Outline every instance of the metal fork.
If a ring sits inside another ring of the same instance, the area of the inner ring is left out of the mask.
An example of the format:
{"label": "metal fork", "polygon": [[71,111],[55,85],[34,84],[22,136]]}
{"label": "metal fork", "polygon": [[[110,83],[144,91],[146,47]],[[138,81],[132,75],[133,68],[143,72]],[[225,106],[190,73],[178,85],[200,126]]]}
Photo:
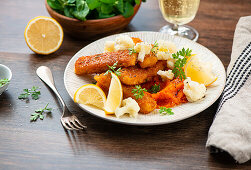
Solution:
{"label": "metal fork", "polygon": [[36,71],[37,74],[40,79],[44,81],[44,83],[48,85],[57,96],[59,99],[62,105],[63,109],[63,113],[61,117],[61,122],[64,128],[68,129],[69,130],[79,130],[87,127],[83,125],[82,124],[75,115],[74,115],[69,111],[64,102],[62,98],[58,92],[55,86],[52,73],[50,69],[48,67],[44,66],[40,66]]}

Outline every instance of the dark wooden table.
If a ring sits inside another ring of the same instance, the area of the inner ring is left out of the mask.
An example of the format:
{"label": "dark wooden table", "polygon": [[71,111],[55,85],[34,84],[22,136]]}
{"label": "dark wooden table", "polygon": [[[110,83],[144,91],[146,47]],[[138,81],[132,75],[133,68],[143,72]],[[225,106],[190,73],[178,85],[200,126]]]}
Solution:
{"label": "dark wooden table", "polygon": [[[43,0],[19,0],[13,1],[1,0],[0,11],[0,63],[9,66],[13,73],[13,78],[7,92],[0,96],[0,169],[102,169],[219,169],[223,168],[230,169],[250,169],[251,162],[239,165],[227,154],[211,155],[205,148],[208,130],[213,120],[217,103],[201,113],[193,117],[183,121],[167,125],[147,127],[126,126],[105,121],[90,115],[81,110],[70,98],[65,89],[63,82],[64,67],[75,53],[92,41],[82,41],[73,39],[65,35],[64,41],[60,49],[54,54],[47,56],[36,55],[26,46],[23,35],[25,27],[29,20],[40,15],[48,16]],[[200,34],[198,42],[210,49],[221,59],[226,67],[229,63],[235,26],[240,16],[251,15],[251,0],[202,0],[196,18],[189,24],[197,29]],[[72,112],[76,113],[80,120],[88,126],[87,131],[69,132],[65,131],[59,121],[61,112],[60,105],[50,90],[36,76],[35,71],[41,64],[52,68],[58,89]],[[158,31],[166,22],[162,17],[159,10],[157,0],[148,0],[141,8],[139,12],[125,31]],[[24,88],[30,88],[34,85],[41,87],[41,97],[38,101],[31,100],[27,102],[16,99]],[[53,109],[52,114],[47,116],[44,120],[31,123],[28,116],[38,108],[44,107],[48,103]]]}

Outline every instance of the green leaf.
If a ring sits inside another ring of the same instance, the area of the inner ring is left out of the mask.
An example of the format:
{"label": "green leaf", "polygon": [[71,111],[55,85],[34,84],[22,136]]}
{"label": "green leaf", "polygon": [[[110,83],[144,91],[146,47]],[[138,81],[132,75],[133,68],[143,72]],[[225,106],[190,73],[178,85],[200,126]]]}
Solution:
{"label": "green leaf", "polygon": [[[89,12],[89,8],[86,2],[84,1],[82,0],[77,0],[76,2],[80,1],[79,2],[79,4],[77,4],[77,10],[76,10],[72,12],[73,16],[80,20],[86,21],[84,20],[86,20],[86,16],[87,16]],[[84,2],[84,4],[83,6],[82,1]]]}
{"label": "green leaf", "polygon": [[119,11],[121,13],[125,12],[124,11],[124,5],[123,0],[118,0],[115,6],[116,6],[116,7]]}
{"label": "green leaf", "polygon": [[39,117],[42,121],[44,119],[44,115],[39,115]]}
{"label": "green leaf", "polygon": [[31,91],[35,91],[40,87],[35,86],[34,85],[31,89]]}
{"label": "green leaf", "polygon": [[29,94],[20,94],[18,97],[18,99],[28,99]]}
{"label": "green leaf", "polygon": [[39,115],[40,114],[34,113],[32,115],[31,113],[30,120],[31,121],[36,121],[38,119]]}
{"label": "green leaf", "polygon": [[67,0],[68,5],[69,3],[73,3],[72,4],[76,2],[76,0]]}
{"label": "green leaf", "polygon": [[162,107],[161,106],[159,111],[160,115],[163,115],[161,116],[166,115],[169,114],[167,115],[171,115],[175,114],[173,113],[171,108]]}
{"label": "green leaf", "polygon": [[74,17],[72,14],[72,13],[74,9],[73,7],[67,6],[64,8],[64,15],[71,18],[75,18]]}
{"label": "green leaf", "polygon": [[6,84],[10,82],[9,81],[8,79],[0,79],[0,87],[1,87]]}
{"label": "green leaf", "polygon": [[132,93],[133,93],[136,99],[142,99],[144,95],[144,91],[148,91],[144,88],[142,89],[143,88],[139,85],[137,85],[136,84],[135,89],[132,89]]}
{"label": "green leaf", "polygon": [[101,2],[109,4],[113,4],[117,1],[115,0],[100,0]]}
{"label": "green leaf", "polygon": [[30,91],[27,89],[23,89],[24,92],[28,93]]}
{"label": "green leaf", "polygon": [[106,14],[110,14],[113,10],[113,6],[109,4],[102,3],[101,6],[101,13]]}
{"label": "green leaf", "polygon": [[153,85],[150,89],[151,94],[152,93],[156,93],[160,91],[160,85],[154,84],[156,85]]}
{"label": "green leaf", "polygon": [[86,2],[83,0],[76,0],[76,3],[77,11],[81,11],[85,8]]}
{"label": "green leaf", "polygon": [[50,111],[53,109],[51,108],[47,108],[44,110]]}
{"label": "green leaf", "polygon": [[122,15],[126,18],[127,18],[133,15],[134,13],[134,9],[132,5],[128,2],[125,2],[124,5],[124,13]]}
{"label": "green leaf", "polygon": [[47,0],[48,5],[52,8],[57,10],[61,10],[62,12],[63,8],[63,5],[57,0]]}
{"label": "green leaf", "polygon": [[135,3],[139,5],[140,4],[140,0],[135,0]]}
{"label": "green leaf", "polygon": [[92,10],[101,6],[101,4],[99,0],[86,0],[87,3],[90,10]]}
{"label": "green leaf", "polygon": [[36,113],[42,113],[43,111],[44,110],[40,108],[40,109],[35,110]]}

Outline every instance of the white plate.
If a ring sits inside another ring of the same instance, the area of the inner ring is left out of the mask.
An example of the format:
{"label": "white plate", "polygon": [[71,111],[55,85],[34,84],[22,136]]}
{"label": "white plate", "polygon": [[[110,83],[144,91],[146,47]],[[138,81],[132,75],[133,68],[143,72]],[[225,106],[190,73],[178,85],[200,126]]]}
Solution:
{"label": "white plate", "polygon": [[[210,106],[218,99],[223,90],[225,83],[226,75],[224,67],[221,61],[215,54],[205,47],[193,41],[179,37],[175,36],[171,36],[163,33],[155,32],[131,32],[127,33],[121,33],[128,35],[132,37],[137,37],[148,43],[153,43],[157,40],[161,39],[170,41],[176,44],[178,49],[189,48],[193,50],[192,53],[198,55],[203,61],[207,61],[212,63],[214,72],[218,78],[216,82],[211,86],[207,88],[206,97],[199,101],[194,103],[189,103],[183,104],[173,108],[174,115],[166,116],[162,116],[159,114],[157,109],[151,113],[145,115],[140,113],[136,119],[125,116],[122,118],[117,118],[113,116],[106,116],[104,111],[91,107],[80,104],[78,103],[79,107],[93,115],[111,121],[119,123],[134,125],[155,125],[166,124],[179,121],[188,118],[197,114],[208,108]],[[74,66],[75,62],[79,57],[84,56],[93,55],[98,53],[102,53],[104,49],[104,43],[108,40],[115,40],[115,37],[119,35],[119,34],[103,38],[92,43],[83,48],[72,57],[67,66],[65,70],[64,77],[64,83],[67,91],[73,100],[75,91],[84,84],[89,84],[94,82],[93,75],[79,76],[74,73]]]}

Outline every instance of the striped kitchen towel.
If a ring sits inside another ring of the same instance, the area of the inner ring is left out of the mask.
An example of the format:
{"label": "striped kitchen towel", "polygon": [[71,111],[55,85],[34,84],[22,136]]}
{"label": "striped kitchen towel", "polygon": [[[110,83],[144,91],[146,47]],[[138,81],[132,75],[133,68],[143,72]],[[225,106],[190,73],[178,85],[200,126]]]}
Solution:
{"label": "striped kitchen towel", "polygon": [[234,38],[230,63],[227,70],[227,78],[225,87],[220,99],[220,101],[215,118],[211,126],[208,134],[208,138],[206,146],[212,153],[225,151],[229,153],[237,162],[242,163],[247,162],[251,157],[251,79],[250,75],[251,71],[251,15],[246,17],[241,17],[236,27]]}

